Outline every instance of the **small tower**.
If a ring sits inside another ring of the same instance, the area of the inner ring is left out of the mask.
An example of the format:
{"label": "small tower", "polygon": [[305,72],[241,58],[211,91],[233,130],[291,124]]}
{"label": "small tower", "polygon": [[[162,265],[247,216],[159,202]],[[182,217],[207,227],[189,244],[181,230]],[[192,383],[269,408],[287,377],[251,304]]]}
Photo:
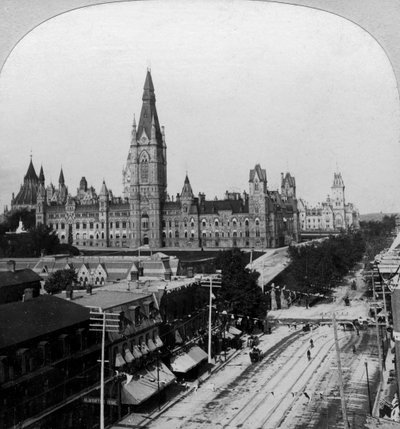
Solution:
{"label": "small tower", "polygon": [[270,220],[269,216],[268,195],[266,170],[261,168],[260,164],[256,164],[254,169],[250,170],[249,185],[249,215],[251,219],[250,232],[250,245],[262,245],[261,238],[265,239],[269,227],[268,225]]}
{"label": "small tower", "polygon": [[109,192],[106,185],[104,179],[103,181],[101,189],[99,196],[99,215],[100,229],[101,245],[105,247],[109,246]]}
{"label": "small tower", "polygon": [[185,179],[181,194],[180,195],[180,200],[183,208],[186,207],[186,212],[190,212],[190,207],[193,203],[194,200],[194,196],[190,182],[187,173]]}
{"label": "small tower", "polygon": [[61,168],[59,178],[59,195],[58,193],[59,201],[57,201],[61,204],[65,204],[68,194],[68,190],[65,184],[64,176],[62,166]]}
{"label": "small tower", "polygon": [[331,196],[331,201],[334,217],[334,225],[335,229],[341,229],[346,228],[345,203],[345,186],[340,172],[336,172],[338,173],[334,173],[334,177],[333,184],[331,188],[332,193]]}
{"label": "small tower", "polygon": [[45,178],[43,170],[43,169],[42,165],[40,170],[39,177],[39,184],[44,186],[45,184]]}
{"label": "small tower", "polygon": [[45,179],[43,171],[43,169],[41,166],[39,177],[39,186],[37,194],[36,217],[36,225],[41,225],[39,224],[45,225],[46,223],[46,210],[47,204],[45,184]]}
{"label": "small tower", "polygon": [[288,172],[287,172],[285,176],[284,173],[281,173],[281,193],[284,200],[292,199],[296,199],[296,182],[294,177]]}

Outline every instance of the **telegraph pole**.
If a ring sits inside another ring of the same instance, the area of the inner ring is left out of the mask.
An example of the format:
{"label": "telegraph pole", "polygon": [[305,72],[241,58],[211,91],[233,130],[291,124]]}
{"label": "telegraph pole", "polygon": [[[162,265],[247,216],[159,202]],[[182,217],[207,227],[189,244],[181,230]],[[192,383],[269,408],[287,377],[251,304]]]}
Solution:
{"label": "telegraph pole", "polygon": [[374,275],[372,270],[372,276],[373,296],[373,301],[375,305],[374,310],[375,326],[377,339],[378,355],[380,367],[380,381],[382,384],[383,380],[383,359],[381,345],[379,329],[377,314],[377,304],[375,290],[375,288]]}
{"label": "telegraph pole", "polygon": [[212,279],[210,276],[210,284],[209,303],[209,323],[208,342],[208,363],[210,364],[212,363],[211,352],[211,346],[212,326]]}
{"label": "telegraph pole", "polygon": [[210,275],[209,279],[210,280],[206,279],[200,281],[200,285],[204,287],[209,287],[210,291],[209,292],[209,301],[208,334],[208,364],[212,363],[211,352],[211,347],[212,327],[212,302],[213,296],[212,291],[213,287],[221,288],[221,280],[219,279],[214,280],[214,285],[213,282],[212,278]]}
{"label": "telegraph pole", "polygon": [[102,332],[101,350],[101,363],[100,386],[100,429],[104,429],[104,375],[105,353],[105,332],[119,332],[119,313],[108,313],[97,307],[90,310],[90,330],[93,331]]}
{"label": "telegraph pole", "polygon": [[344,390],[343,378],[341,365],[340,354],[337,331],[337,326],[335,314],[334,312],[332,317],[333,323],[334,334],[336,354],[337,360],[339,379],[339,387],[341,399],[341,403],[343,419],[344,423],[344,429],[349,429],[349,425],[348,425],[346,405]]}
{"label": "telegraph pole", "polygon": [[104,429],[104,366],[105,344],[105,336],[106,318],[106,314],[107,313],[103,312],[102,336],[101,355],[101,370],[100,391],[100,429]]}

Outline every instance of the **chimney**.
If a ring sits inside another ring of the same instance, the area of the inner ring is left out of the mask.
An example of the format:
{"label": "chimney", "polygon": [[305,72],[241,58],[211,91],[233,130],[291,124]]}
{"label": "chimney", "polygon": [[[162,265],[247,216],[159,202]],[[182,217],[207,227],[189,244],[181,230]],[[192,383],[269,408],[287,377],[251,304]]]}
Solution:
{"label": "chimney", "polygon": [[7,263],[7,267],[8,271],[13,272],[15,272],[15,261],[13,260],[9,260]]}

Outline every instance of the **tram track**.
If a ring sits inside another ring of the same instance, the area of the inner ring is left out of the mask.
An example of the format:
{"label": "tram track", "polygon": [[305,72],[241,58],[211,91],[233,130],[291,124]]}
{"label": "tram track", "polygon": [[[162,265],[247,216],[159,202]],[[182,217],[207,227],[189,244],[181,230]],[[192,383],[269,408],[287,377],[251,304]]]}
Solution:
{"label": "tram track", "polygon": [[[223,424],[222,428],[248,427],[249,422],[252,427],[263,427],[258,423],[261,421],[265,424],[280,405],[279,398],[275,395],[274,391],[279,390],[279,386],[282,382],[282,377],[287,378],[293,376],[294,381],[287,390],[286,395],[292,393],[293,389],[305,374],[295,375],[296,370],[296,365],[299,359],[305,359],[306,352],[309,347],[308,341],[304,341],[295,347],[295,350],[290,350],[287,344],[281,346],[285,350],[285,354],[291,353],[291,357],[286,361],[279,365],[279,369],[269,376],[258,388],[256,392],[249,397],[240,409],[236,411],[229,420]],[[312,363],[315,362],[320,353],[326,348],[326,341],[311,359],[306,369],[313,367]],[[266,417],[258,415],[265,413],[265,407],[272,401],[276,402],[272,409]],[[325,333],[312,338],[317,343],[326,338],[327,334]],[[281,348],[277,352],[279,359],[285,358]],[[312,334],[305,334],[304,339],[309,339]],[[332,339],[329,343],[329,347],[332,348],[334,343]],[[257,420],[254,424],[250,423],[253,419]],[[275,355],[270,357],[275,360]],[[295,342],[300,337],[296,337]],[[282,371],[286,374],[282,376]]]}

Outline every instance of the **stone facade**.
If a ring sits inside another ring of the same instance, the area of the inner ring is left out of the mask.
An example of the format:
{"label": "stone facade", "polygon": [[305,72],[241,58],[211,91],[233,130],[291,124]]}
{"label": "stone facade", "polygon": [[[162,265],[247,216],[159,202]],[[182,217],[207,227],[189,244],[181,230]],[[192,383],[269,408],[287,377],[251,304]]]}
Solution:
{"label": "stone facade", "polygon": [[345,186],[340,172],[334,174],[333,184],[331,188],[332,196],[328,196],[325,202],[320,203],[313,207],[309,206],[304,200],[300,199],[298,203],[301,231],[330,231],[334,232],[350,228],[359,229],[359,213],[355,206],[351,203],[346,203],[345,198]]}
{"label": "stone facade", "polygon": [[167,150],[164,127],[160,126],[156,108],[154,88],[151,75],[148,70],[144,87],[142,108],[138,125],[134,119],[126,164],[122,172],[123,196],[115,198],[104,182],[98,196],[93,188],[88,188],[86,179],[82,178],[75,198],[67,193],[61,171],[58,191],[52,185],[46,189],[43,181],[38,188],[36,213],[37,223],[49,224],[57,233],[61,242],[67,242],[79,246],[110,247],[127,247],[134,248],[144,245],[154,248],[166,247],[185,248],[212,247],[280,247],[298,239],[298,215],[295,180],[289,173],[282,175],[281,192],[268,190],[266,171],[258,164],[250,171],[249,184],[249,193],[226,193],[223,200],[207,200],[202,192],[195,197],[187,174],[181,192],[175,199],[167,194]]}

